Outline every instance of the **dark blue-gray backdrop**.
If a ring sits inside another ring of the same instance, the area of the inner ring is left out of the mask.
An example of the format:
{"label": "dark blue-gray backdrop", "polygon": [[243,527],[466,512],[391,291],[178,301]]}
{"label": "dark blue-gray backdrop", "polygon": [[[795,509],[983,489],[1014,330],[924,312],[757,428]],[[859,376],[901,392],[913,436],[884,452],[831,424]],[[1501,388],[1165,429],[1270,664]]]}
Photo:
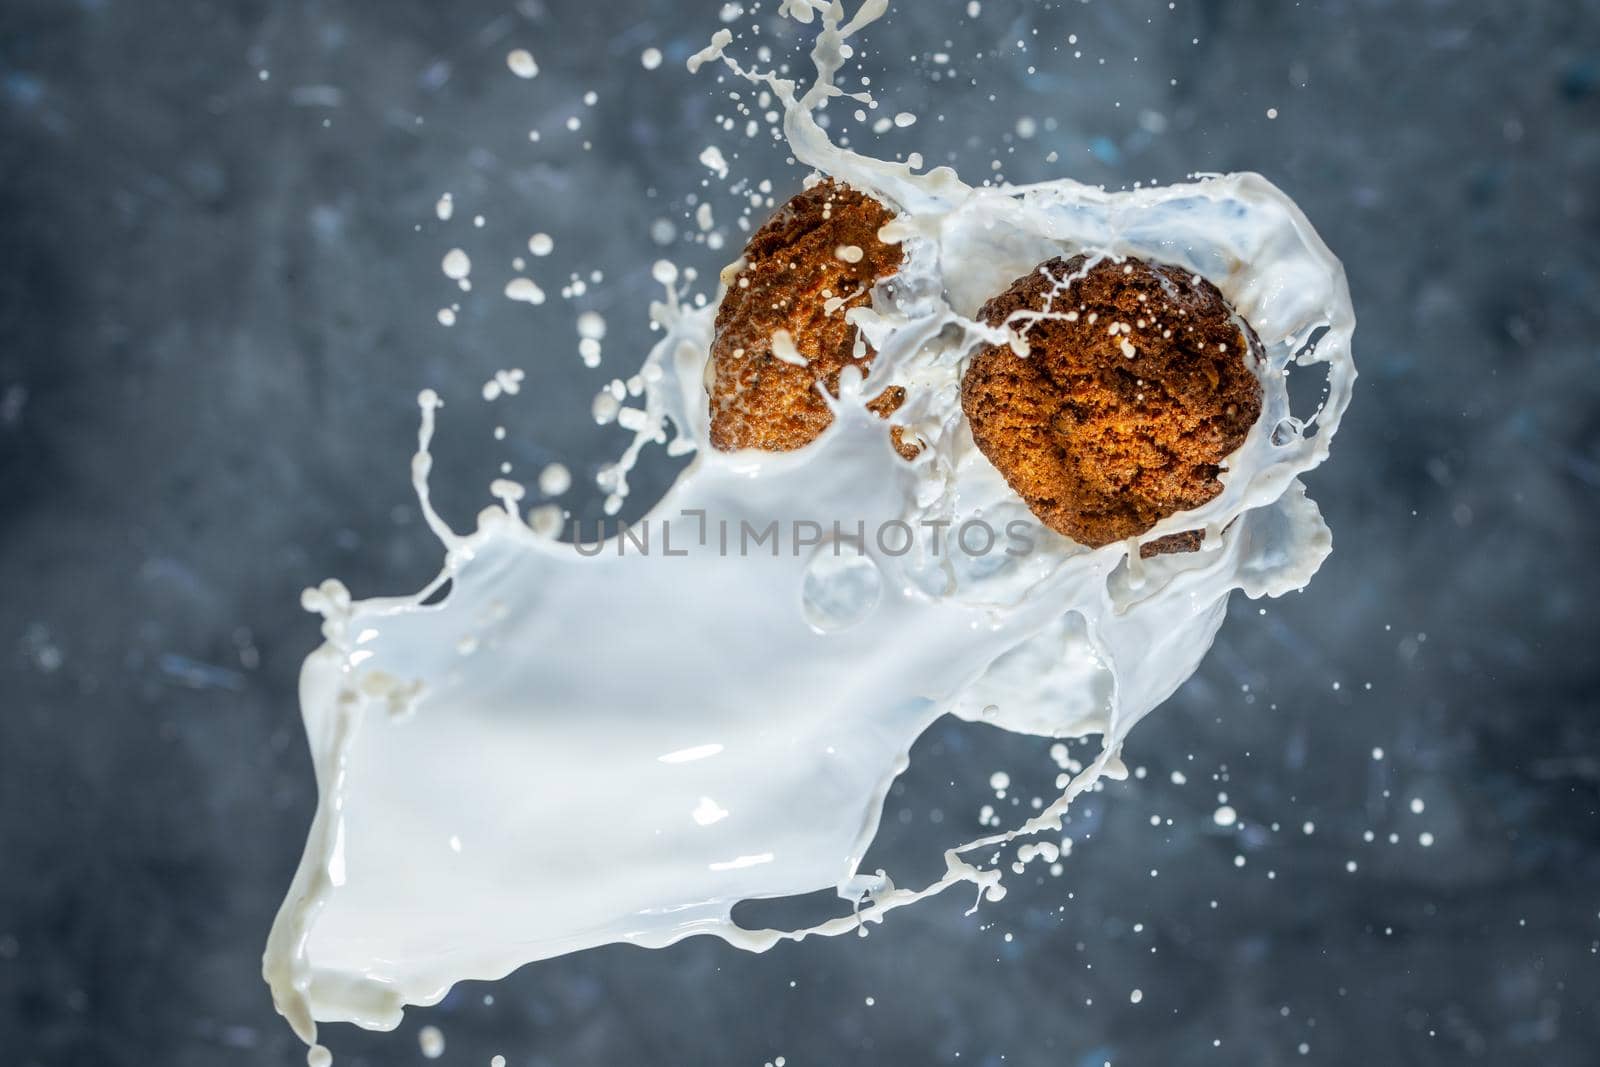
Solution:
{"label": "dark blue-gray backdrop", "polygon": [[[419,1025],[443,1027],[449,1064],[583,1064],[1170,1064],[1592,1064],[1600,1041],[1600,725],[1595,716],[1600,453],[1600,3],[1585,2],[1006,0],[900,0],[864,58],[888,109],[922,116],[878,145],[1024,181],[1062,173],[1112,185],[1234,169],[1259,169],[1296,197],[1347,266],[1358,313],[1359,392],[1330,464],[1309,480],[1336,533],[1336,552],[1308,591],[1266,608],[1242,600],[1198,676],[1136,732],[1127,756],[1148,775],[1110,789],[1073,816],[1079,842],[1061,878],[1019,879],[1010,897],[969,919],[960,894],[900,914],[865,940],[816,941],[753,957],[701,938],[658,953],[618,947],[532,965],[498,986],[466,986],[392,1035],[329,1032],[341,1063],[417,1063]],[[318,629],[296,606],[299,588],[336,574],[360,596],[416,589],[439,564],[406,484],[418,388],[449,395],[435,482],[456,525],[468,524],[500,459],[472,393],[497,367],[526,367],[511,449],[522,473],[559,458],[585,481],[620,438],[586,414],[593,390],[643,353],[649,262],[663,253],[708,273],[732,256],[689,241],[703,145],[718,142],[742,174],[797,188],[801,173],[714,120],[734,113],[710,72],[691,78],[682,63],[720,25],[713,1],[3,0],[0,30],[0,1059],[9,1065],[303,1063],[258,977],[259,953],[315,803],[294,683]],[[934,729],[889,802],[881,851],[912,882],[975,825],[992,769],[1010,769],[1023,797],[1049,789],[1043,743],[954,724]],[[498,298],[510,259],[541,229],[557,241],[536,272],[553,293],[569,270],[606,272],[584,297],[533,309]],[[458,243],[477,256],[483,280],[452,330],[434,322],[451,293],[439,256]],[[592,306],[611,321],[602,369],[581,366],[572,320]],[[763,38],[785,57],[796,43],[763,2]],[[504,62],[511,48],[531,48],[543,73],[524,82]],[[665,252],[647,234],[658,218],[680,231]],[[1244,828],[1213,823],[1224,790]],[[458,210],[447,227],[432,212],[445,190]],[[652,45],[668,58],[652,73],[638,59]]]}

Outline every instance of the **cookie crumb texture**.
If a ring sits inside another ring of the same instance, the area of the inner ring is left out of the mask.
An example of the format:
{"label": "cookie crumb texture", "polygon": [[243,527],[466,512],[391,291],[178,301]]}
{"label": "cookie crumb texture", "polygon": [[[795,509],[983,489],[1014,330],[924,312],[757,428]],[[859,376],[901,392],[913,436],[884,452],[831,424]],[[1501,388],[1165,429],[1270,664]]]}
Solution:
{"label": "cookie crumb texture", "polygon": [[[986,304],[979,315],[992,326],[1004,325],[1015,312],[1046,312],[1050,317],[1017,319],[1010,324],[1027,338],[1029,355],[1020,357],[1005,345],[986,347],[972,359],[962,383],[962,405],[978,447],[1046,526],[1091,548],[1142,534],[1168,515],[1201,506],[1220,493],[1219,465],[1241,445],[1261,411],[1261,388],[1250,367],[1261,358],[1260,341],[1211,283],[1179,268],[1132,259],[1090,261],[1079,256],[1047,261]],[[1143,556],[1196,550],[1201,534],[1191,531],[1159,539],[1142,549]]]}
{"label": "cookie crumb texture", "polygon": [[[838,396],[840,372],[849,364],[867,370],[875,353],[869,347],[856,354],[857,330],[844,320],[849,308],[869,304],[872,285],[898,272],[904,259],[901,247],[881,242],[877,232],[895,216],[882,203],[847,186],[826,179],[789,200],[750,240],[716,315],[709,382],[711,444],[719,450],[758,449],[777,452],[798,449],[814,440],[831,422],[832,414],[816,387],[820,381],[832,396]],[[904,400],[904,389],[890,386],[866,405],[885,418]],[[918,448],[902,440],[898,426],[891,429],[896,448],[909,459]],[[789,359],[774,352],[775,337]],[[786,333],[791,353],[779,333]]]}

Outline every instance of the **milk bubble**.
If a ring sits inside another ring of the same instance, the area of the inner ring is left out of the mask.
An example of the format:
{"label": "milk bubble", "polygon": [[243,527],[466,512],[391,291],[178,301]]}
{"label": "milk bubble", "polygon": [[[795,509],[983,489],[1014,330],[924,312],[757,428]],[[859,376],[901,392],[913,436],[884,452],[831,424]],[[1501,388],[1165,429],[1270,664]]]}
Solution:
{"label": "milk bubble", "polygon": [[802,581],[801,598],[805,619],[812,629],[822,634],[836,633],[861,624],[870,617],[882,594],[883,579],[879,568],[871,559],[848,546],[836,553],[834,544],[820,547],[806,568]]}

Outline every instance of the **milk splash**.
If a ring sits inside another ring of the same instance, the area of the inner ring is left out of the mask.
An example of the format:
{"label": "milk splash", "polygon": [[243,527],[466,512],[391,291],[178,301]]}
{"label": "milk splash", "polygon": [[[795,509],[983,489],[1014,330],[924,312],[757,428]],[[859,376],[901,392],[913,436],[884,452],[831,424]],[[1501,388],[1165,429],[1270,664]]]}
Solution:
{"label": "milk splash", "polygon": [[[1354,322],[1342,269],[1289,198],[1253,173],[1115,194],[1063,180],[1022,187],[970,188],[952,171],[885,162],[834,146],[812,115],[825,99],[846,94],[834,81],[857,33],[884,13],[887,0],[867,0],[848,20],[839,2],[787,0],[784,14],[819,26],[809,89],[722,57],[732,37],[723,30],[690,65],[720,60],[782,101],[785,133],[798,161],[882,198],[900,213],[885,233],[908,253],[903,273],[845,314],[879,353],[865,379],[846,375],[830,429],[799,453],[726,455],[708,448],[704,376],[715,308],[686,309],[666,270],[667,298],[651,310],[666,332],[639,370],[636,406],[619,411],[636,440],[600,480],[618,505],[639,452],[652,444],[695,456],[647,518],[686,554],[579,554],[523,521],[515,493],[483,512],[471,535],[452,532],[428,504],[429,446],[440,399],[425,392],[413,480],[425,517],[447,551],[440,576],[414,596],[354,602],[337,581],[306,592],[306,608],[323,614],[326,643],[304,663],[299,691],[320,797],[304,856],[268,941],[263,970],[278,1008],[309,1043],[320,1020],[393,1029],[406,1005],[433,1005],[459,980],[498,978],[527,962],[616,941],[657,948],[698,933],[760,951],[782,940],[860,930],[900,907],[964,882],[990,900],[1003,894],[1000,869],[963,858],[1060,825],[1072,798],[1122,770],[1117,754],[1129,729],[1192,674],[1222,621],[1230,592],[1272,597],[1304,586],[1330,550],[1331,537],[1298,477],[1325,460],[1355,378],[1349,347]],[[1213,280],[1262,338],[1263,412],[1207,506],[1165,520],[1141,538],[1091,551],[1044,530],[1032,554],[971,557],[950,549],[954,531],[971,518],[999,527],[1029,512],[974,446],[957,401],[963,360],[979,345],[1015,337],[971,319],[983,301],[1047,258],[1083,253],[1177,263]],[[857,869],[877,827],[885,794],[918,735],[944,713],[1050,738],[1101,736],[1100,754],[1026,823],[946,852],[943,877],[914,890]],[[826,542],[805,554],[721,554],[704,517],[762,527],[773,521],[904,522],[925,533],[907,555],[841,554]],[[853,905],[848,914],[805,930],[747,930],[730,920],[735,902],[835,888]],[[909,391],[896,419],[925,444],[915,463],[903,462],[863,400],[896,383]],[[1327,392],[1315,411],[1291,412],[1285,376],[1324,364]],[[1140,560],[1139,542],[1193,528],[1206,531],[1202,551]]]}

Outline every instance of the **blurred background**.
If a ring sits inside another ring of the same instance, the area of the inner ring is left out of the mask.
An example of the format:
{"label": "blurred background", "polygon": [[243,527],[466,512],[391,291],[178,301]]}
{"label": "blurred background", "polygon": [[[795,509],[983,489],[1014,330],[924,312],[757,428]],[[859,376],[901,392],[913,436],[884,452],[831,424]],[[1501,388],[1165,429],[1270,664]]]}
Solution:
{"label": "blurred background", "polygon": [[[468,984],[387,1036],[334,1027],[324,1035],[342,1065],[423,1063],[422,1026],[440,1028],[446,1063],[921,1064],[1592,1064],[1600,1041],[1600,717],[1596,709],[1600,515],[1600,2],[1277,0],[899,0],[861,49],[883,107],[863,124],[832,108],[834,132],[877,154],[956,164],[969,180],[1072,177],[1116,187],[1210,171],[1259,170],[1295,196],[1347,267],[1358,316],[1359,390],[1330,462],[1308,480],[1335,532],[1335,553],[1305,593],[1262,605],[1240,599],[1200,673],[1134,733],[1125,755],[1137,774],[1076,809],[1061,875],[1037,865],[973,918],[959,893],[898,913],[868,938],[805,942],[753,957],[703,937],[654,953],[619,946],[531,965],[495,986]],[[434,484],[447,518],[468,527],[504,457],[527,479],[551,460],[574,470],[573,511],[598,516],[591,475],[623,442],[588,414],[592,395],[643,357],[655,258],[698,269],[705,291],[744,241],[733,183],[770,179],[780,201],[804,176],[688,57],[729,19],[745,48],[808,69],[774,2],[514,0],[2,0],[0,26],[0,1060],[24,1066],[305,1062],[259,978],[259,956],[316,802],[294,691],[299,664],[320,638],[297,593],[335,575],[360,596],[412,592],[440,565],[407,483],[419,387],[445,394]],[[1016,799],[1051,793],[1048,742],[947,722],[929,731],[890,799],[872,865],[914,884],[939,866],[938,849],[974,835],[992,771],[1008,770]],[[579,359],[576,318],[592,309],[610,323],[599,368]],[[509,366],[527,371],[522,393],[491,408],[474,400],[483,381]],[[538,308],[501,296],[518,256],[551,298]],[[441,257],[458,246],[475,260],[470,294],[441,273]],[[711,143],[730,160],[727,184],[697,161]],[[656,454],[643,479],[659,489],[673,468]],[[508,69],[515,48],[535,57],[534,79]],[[903,110],[919,122],[874,133],[877,119]]]}

